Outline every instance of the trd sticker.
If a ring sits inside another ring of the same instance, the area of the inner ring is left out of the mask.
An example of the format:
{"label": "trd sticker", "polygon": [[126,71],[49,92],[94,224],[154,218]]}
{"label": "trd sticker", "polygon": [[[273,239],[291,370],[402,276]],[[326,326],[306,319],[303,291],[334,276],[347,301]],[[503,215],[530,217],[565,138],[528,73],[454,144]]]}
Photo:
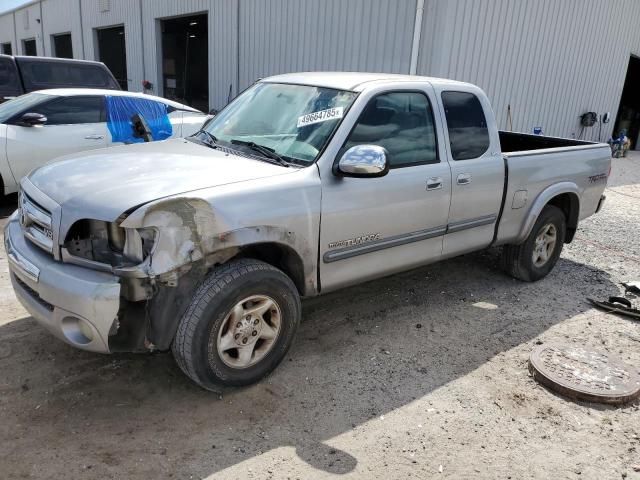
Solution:
{"label": "trd sticker", "polygon": [[341,118],[343,117],[343,107],[336,107],[303,115],[303,116],[298,117],[297,124],[297,128],[300,128],[309,125],[313,124]]}
{"label": "trd sticker", "polygon": [[588,177],[590,182],[591,183],[595,183],[608,180],[607,179],[607,174],[603,173],[601,174],[590,176]]}
{"label": "trd sticker", "polygon": [[369,234],[350,239],[337,241],[329,243],[328,246],[329,249],[333,249],[337,248],[355,246],[374,241],[379,240],[382,236],[378,233],[372,233],[374,234]]}

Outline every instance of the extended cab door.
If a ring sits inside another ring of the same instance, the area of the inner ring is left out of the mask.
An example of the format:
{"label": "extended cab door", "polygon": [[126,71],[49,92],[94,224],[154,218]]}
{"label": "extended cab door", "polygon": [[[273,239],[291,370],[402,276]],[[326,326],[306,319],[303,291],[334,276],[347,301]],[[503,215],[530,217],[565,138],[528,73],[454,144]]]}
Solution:
{"label": "extended cab door", "polygon": [[[450,169],[438,141],[441,131],[434,114],[435,95],[431,84],[402,82],[397,89],[374,89],[360,95],[351,110],[361,112],[345,139],[342,132],[341,147],[335,156],[321,166],[322,184],[322,209],[320,243],[320,278],[322,291],[328,291],[349,284],[388,274],[439,259],[442,251],[442,240],[445,232],[450,199]],[[385,176],[377,178],[360,178],[340,177],[331,173],[329,161],[336,162],[346,150],[355,145],[379,145],[387,150],[390,169]]]}
{"label": "extended cab door", "polygon": [[105,147],[108,133],[104,117],[104,96],[71,96],[57,98],[22,113],[39,113],[47,116],[47,123],[42,126],[29,127],[16,125],[14,120],[7,128],[7,157],[10,167],[17,182],[32,170],[58,157],[68,154]]}
{"label": "extended cab door", "polygon": [[485,95],[477,87],[457,85],[452,89],[438,87],[438,95],[444,114],[445,129],[451,169],[452,191],[447,230],[443,247],[443,256],[448,257],[487,247],[491,243],[501,207],[505,175],[505,169],[497,133],[497,129],[491,108]]}

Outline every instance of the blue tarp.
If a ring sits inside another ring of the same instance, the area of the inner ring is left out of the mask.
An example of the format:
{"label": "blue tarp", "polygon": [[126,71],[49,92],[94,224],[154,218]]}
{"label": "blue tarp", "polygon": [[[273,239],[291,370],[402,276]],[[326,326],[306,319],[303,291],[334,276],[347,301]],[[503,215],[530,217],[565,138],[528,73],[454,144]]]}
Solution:
{"label": "blue tarp", "polygon": [[106,95],[107,125],[112,137],[113,142],[136,143],[143,142],[143,139],[134,137],[133,125],[131,119],[136,113],[142,116],[149,126],[154,141],[168,139],[172,134],[172,126],[168,117],[167,105],[150,99],[126,97],[124,96],[114,96]]}

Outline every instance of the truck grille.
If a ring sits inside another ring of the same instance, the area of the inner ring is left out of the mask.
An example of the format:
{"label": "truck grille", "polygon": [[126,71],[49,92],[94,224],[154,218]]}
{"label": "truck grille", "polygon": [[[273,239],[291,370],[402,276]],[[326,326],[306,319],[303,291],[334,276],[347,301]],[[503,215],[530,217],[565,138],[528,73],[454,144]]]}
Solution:
{"label": "truck grille", "polygon": [[53,244],[52,217],[51,213],[32,199],[24,191],[20,193],[19,202],[19,209],[20,221],[25,237],[38,247],[50,253],[53,253]]}

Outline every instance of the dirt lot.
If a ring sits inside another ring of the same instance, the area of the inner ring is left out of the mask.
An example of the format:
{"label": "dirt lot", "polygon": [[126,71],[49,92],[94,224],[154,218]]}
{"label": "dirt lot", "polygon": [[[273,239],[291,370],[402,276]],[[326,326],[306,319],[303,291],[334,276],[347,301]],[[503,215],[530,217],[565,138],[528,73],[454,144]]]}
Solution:
{"label": "dirt lot", "polygon": [[[554,341],[582,343],[613,353],[631,364],[640,365],[640,323],[601,313],[586,305],[585,296],[604,298],[619,291],[619,282],[640,277],[640,154],[630,159],[616,159],[604,211],[583,223],[574,243],[566,248],[556,269],[547,279],[532,285],[513,281],[496,268],[497,252],[491,251],[470,255],[305,302],[303,323],[289,356],[270,378],[250,388],[219,397],[198,389],[183,377],[169,354],[101,356],[77,351],[50,337],[19,307],[9,284],[4,250],[0,254],[0,478],[81,478],[323,478],[334,475],[349,478],[640,478],[640,413],[640,403],[617,408],[568,401],[537,385],[527,374],[527,357],[536,343]],[[474,306],[478,301],[495,304],[494,311]]]}

